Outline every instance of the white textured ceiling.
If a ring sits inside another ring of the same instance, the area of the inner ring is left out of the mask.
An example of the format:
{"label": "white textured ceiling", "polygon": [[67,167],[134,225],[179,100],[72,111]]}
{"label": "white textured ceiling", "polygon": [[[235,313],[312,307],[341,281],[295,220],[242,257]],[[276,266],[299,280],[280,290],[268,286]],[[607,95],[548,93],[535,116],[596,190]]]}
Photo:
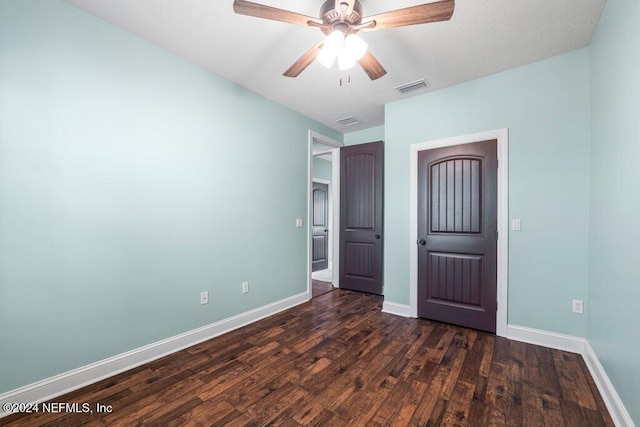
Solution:
{"label": "white textured ceiling", "polygon": [[[359,67],[340,73],[335,66],[330,71],[315,61],[297,78],[286,78],[281,74],[300,56],[324,37],[320,30],[234,14],[231,0],[65,0],[80,8],[277,102],[287,106],[342,133],[346,133],[384,124],[384,104],[409,96],[399,94],[394,87],[425,77],[432,87],[416,91],[411,94],[432,91],[587,46],[590,41],[606,0],[457,0],[454,14],[450,21],[359,34],[389,73],[372,82]],[[261,3],[317,17],[323,0],[251,0]],[[360,0],[365,16],[424,3],[430,0]],[[350,115],[362,123],[346,128],[335,121]],[[351,82],[345,83],[350,74]]]}

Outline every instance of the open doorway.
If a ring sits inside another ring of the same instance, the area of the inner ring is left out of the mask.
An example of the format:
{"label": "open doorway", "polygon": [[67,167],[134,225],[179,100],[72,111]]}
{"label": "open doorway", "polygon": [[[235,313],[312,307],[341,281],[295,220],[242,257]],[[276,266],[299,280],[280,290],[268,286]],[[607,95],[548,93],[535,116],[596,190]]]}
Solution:
{"label": "open doorway", "polygon": [[339,286],[338,278],[339,224],[339,148],[344,144],[310,130],[309,135],[309,145],[308,216],[307,221],[308,227],[308,287],[309,299],[328,292]]}

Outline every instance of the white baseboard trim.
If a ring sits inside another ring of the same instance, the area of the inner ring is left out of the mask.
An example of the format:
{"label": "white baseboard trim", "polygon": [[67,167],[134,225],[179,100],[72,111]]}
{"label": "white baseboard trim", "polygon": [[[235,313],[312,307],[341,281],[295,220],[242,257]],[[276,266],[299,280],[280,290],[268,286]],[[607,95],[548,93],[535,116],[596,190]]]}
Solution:
{"label": "white baseboard trim", "polygon": [[588,341],[585,344],[585,349],[583,357],[587,366],[616,426],[625,427],[634,427],[635,425],[631,417],[607,375],[598,358]]}
{"label": "white baseboard trim", "polygon": [[586,340],[583,338],[546,331],[525,327],[513,325],[507,325],[507,338],[514,340],[542,346],[555,349],[576,353],[583,354]]}
{"label": "white baseboard trim", "polygon": [[621,427],[635,427],[634,423],[601,364],[597,356],[586,339],[578,337],[513,325],[507,325],[507,338],[528,343],[565,351],[581,354],[591,374],[613,420],[616,426]]}
{"label": "white baseboard trim", "polygon": [[401,304],[392,302],[384,301],[383,303],[382,312],[396,315],[404,317],[411,317],[411,311],[409,305]]}
{"label": "white baseboard trim", "polygon": [[[7,403],[30,403],[43,402],[120,373],[231,331],[308,301],[309,297],[307,291],[293,296],[187,332],[90,364],[5,393],[0,395],[0,408]],[[0,419],[10,414],[0,409]]]}

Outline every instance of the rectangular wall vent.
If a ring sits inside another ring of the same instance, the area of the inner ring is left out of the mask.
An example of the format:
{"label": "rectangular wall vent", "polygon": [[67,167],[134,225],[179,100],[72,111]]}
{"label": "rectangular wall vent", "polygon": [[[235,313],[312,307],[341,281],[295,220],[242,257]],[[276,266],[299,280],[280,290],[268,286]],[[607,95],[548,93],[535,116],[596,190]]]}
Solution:
{"label": "rectangular wall vent", "polygon": [[335,121],[339,124],[346,127],[352,126],[358,124],[360,124],[360,122],[352,117],[346,117]]}
{"label": "rectangular wall vent", "polygon": [[425,79],[421,79],[396,87],[395,89],[399,91],[401,94],[405,94],[409,92],[424,88],[426,88],[430,87],[430,86],[429,82]]}

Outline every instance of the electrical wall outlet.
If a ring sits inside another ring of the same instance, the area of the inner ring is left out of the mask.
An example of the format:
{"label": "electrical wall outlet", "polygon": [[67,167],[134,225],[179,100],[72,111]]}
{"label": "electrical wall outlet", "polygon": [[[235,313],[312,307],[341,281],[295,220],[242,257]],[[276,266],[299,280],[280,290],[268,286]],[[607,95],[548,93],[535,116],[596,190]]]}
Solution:
{"label": "electrical wall outlet", "polygon": [[573,313],[583,314],[584,312],[583,300],[572,300],[572,309]]}
{"label": "electrical wall outlet", "polygon": [[242,283],[242,293],[248,293],[249,291],[249,282],[246,282]]}
{"label": "electrical wall outlet", "polygon": [[200,303],[201,305],[208,304],[209,300],[208,291],[203,291],[205,292],[201,292],[200,297]]}

